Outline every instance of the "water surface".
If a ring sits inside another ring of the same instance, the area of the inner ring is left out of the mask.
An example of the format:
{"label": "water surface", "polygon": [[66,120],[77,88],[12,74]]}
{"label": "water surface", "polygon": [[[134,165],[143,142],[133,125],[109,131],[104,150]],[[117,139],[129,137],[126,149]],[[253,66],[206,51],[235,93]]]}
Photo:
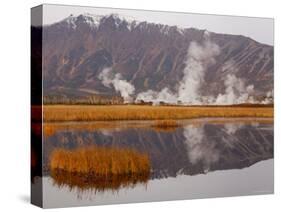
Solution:
{"label": "water surface", "polygon": [[[44,201],[45,207],[53,207],[83,205],[90,205],[135,202],[213,197],[273,193],[273,124],[271,119],[223,119],[207,119],[183,120],[178,127],[166,128],[153,128],[153,121],[143,121],[113,122],[69,123],[63,124],[44,137],[44,175],[43,179]],[[92,145],[121,148],[130,148],[149,155],[151,166],[151,172],[149,178],[146,182],[137,182],[133,185],[125,184],[117,189],[105,188],[101,191],[94,188],[85,189],[65,184],[58,186],[55,181],[50,175],[50,171],[48,167],[49,158],[52,151],[57,148],[73,149]]]}

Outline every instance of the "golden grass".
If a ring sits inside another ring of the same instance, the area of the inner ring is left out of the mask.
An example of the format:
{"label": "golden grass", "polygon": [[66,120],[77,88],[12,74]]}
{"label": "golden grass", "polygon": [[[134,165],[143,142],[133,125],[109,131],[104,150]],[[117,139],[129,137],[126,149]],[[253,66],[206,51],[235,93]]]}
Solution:
{"label": "golden grass", "polygon": [[50,172],[55,184],[59,186],[69,186],[70,188],[77,187],[81,190],[88,189],[93,189],[96,191],[102,191],[107,189],[116,190],[122,187],[129,186],[133,186],[139,183],[144,183],[148,181],[150,174],[150,161],[147,154],[141,153],[131,149],[124,149],[109,147],[102,147],[92,146],[90,147],[83,147],[73,150],[59,149],[55,149],[50,156]]}
{"label": "golden grass", "polygon": [[181,119],[201,118],[210,117],[273,117],[273,107],[260,107],[256,106],[251,107],[235,106],[230,107],[226,106],[208,107],[210,106],[193,106],[195,107],[187,106],[156,106],[124,105],[104,106],[60,105],[47,105],[43,107],[43,118],[45,122],[75,121],[106,121],[129,120],[159,120],[174,119],[172,120]]}
{"label": "golden grass", "polygon": [[114,176],[136,174],[140,174],[146,173],[150,171],[150,161],[147,154],[141,153],[131,149],[121,148],[90,146],[92,147],[83,147],[73,150],[59,149],[55,149],[52,153],[50,157],[50,170],[59,170],[74,173],[85,174],[89,174],[97,176]]}

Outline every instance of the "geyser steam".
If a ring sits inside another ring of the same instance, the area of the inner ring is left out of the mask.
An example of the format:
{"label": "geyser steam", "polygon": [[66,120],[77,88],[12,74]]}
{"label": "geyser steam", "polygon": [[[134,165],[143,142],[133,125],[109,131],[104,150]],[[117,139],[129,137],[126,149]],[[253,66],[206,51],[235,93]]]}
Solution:
{"label": "geyser steam", "polygon": [[158,104],[161,102],[172,103],[176,103],[180,102],[183,104],[201,104],[204,100],[209,101],[210,99],[202,96],[199,91],[202,84],[204,84],[205,71],[206,71],[208,67],[216,62],[215,58],[220,52],[219,46],[216,44],[210,41],[209,33],[205,30],[204,37],[204,41],[202,45],[201,45],[196,42],[191,42],[187,52],[185,63],[185,67],[183,71],[184,76],[180,82],[176,92],[173,93],[167,88],[162,89],[160,92],[150,90],[141,93],[137,95],[136,101],[142,100],[146,102],[153,102],[154,104]]}
{"label": "geyser steam", "polygon": [[205,33],[205,40],[202,46],[195,42],[191,42],[190,46],[188,50],[187,58],[185,62],[185,67],[183,71],[184,75],[183,79],[180,83],[178,93],[178,100],[185,104],[198,104],[202,103],[202,95],[200,95],[199,90],[204,82],[205,72],[208,66],[215,63],[215,56],[219,55],[220,51],[219,47],[215,44],[210,41],[208,33]]}
{"label": "geyser steam", "polygon": [[122,97],[123,98],[125,103],[131,102],[132,100],[132,95],[133,95],[135,91],[135,87],[127,81],[123,79],[120,73],[114,74],[112,72],[112,68],[104,68],[100,74],[99,74],[98,78],[102,81],[103,85],[109,88],[110,88],[112,85],[115,90],[115,91],[119,92]]}
{"label": "geyser steam", "polygon": [[149,91],[139,93],[136,98],[136,102],[142,101],[147,102],[151,102],[155,105],[159,104],[159,103],[163,102],[171,104],[173,104],[177,103],[177,96],[171,92],[168,88],[164,88],[159,92],[151,90],[147,90]]}
{"label": "geyser steam", "polygon": [[[206,84],[205,79],[205,74],[209,67],[216,63],[216,57],[220,54],[220,50],[219,46],[211,41],[209,32],[205,31],[202,45],[194,41],[190,43],[184,63],[185,67],[183,71],[183,79],[174,87],[175,92],[173,92],[167,87],[166,87],[159,91],[149,90],[139,93],[135,95],[135,102],[151,102],[155,105],[159,104],[162,102],[170,104],[199,105],[228,105],[246,103],[258,103],[253,99],[254,89],[254,85],[246,85],[243,79],[239,78],[233,74],[227,74],[223,80],[225,90],[216,96],[208,95],[210,96],[205,96],[200,92],[203,85]],[[135,87],[127,81],[122,78],[121,73],[113,74],[111,68],[106,68],[99,74],[99,79],[102,81],[103,85],[110,88],[112,86],[116,91],[120,93],[124,100],[124,102],[132,102],[135,89]],[[234,61],[227,61],[222,67],[222,73],[235,73],[237,72]],[[268,93],[265,99],[259,103],[265,104],[273,102],[273,91]]]}
{"label": "geyser steam", "polygon": [[251,95],[254,91],[254,86],[250,85],[246,87],[244,81],[241,79],[232,74],[228,74],[230,75],[227,75],[225,81],[224,80],[225,89],[225,93],[223,94],[219,94],[216,100],[215,104],[220,104],[218,105],[225,104],[239,104],[248,102],[249,103],[254,103],[254,99]]}

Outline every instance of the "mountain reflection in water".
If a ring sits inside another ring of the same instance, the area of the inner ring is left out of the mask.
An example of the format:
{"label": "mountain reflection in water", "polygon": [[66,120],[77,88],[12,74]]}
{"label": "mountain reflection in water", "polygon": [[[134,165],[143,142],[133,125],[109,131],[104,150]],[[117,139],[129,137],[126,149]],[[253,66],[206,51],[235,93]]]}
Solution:
{"label": "mountain reflection in water", "polygon": [[231,120],[216,121],[204,120],[196,123],[190,122],[186,123],[184,122],[174,130],[165,131],[153,129],[154,128],[125,127],[105,129],[104,128],[91,130],[87,129],[71,130],[71,124],[66,129],[62,128],[44,139],[44,169],[45,175],[50,175],[50,171],[48,167],[49,156],[52,151],[57,148],[74,149],[80,147],[85,147],[93,145],[108,147],[128,148],[146,153],[150,157],[151,168],[150,179],[171,177],[175,177],[179,175],[192,175],[205,174],[209,172],[217,170],[240,169],[251,166],[257,162],[271,158],[273,158],[273,124],[271,121],[257,120],[241,120],[237,121],[230,119]]}

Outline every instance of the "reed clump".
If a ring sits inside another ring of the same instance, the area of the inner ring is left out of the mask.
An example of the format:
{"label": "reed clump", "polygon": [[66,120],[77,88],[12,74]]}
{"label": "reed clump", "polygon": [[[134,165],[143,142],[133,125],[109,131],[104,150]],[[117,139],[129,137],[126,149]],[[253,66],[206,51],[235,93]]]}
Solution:
{"label": "reed clump", "polygon": [[149,173],[150,169],[150,161],[148,155],[144,153],[141,153],[131,149],[125,148],[124,149],[111,147],[104,147],[92,146],[90,147],[83,147],[73,150],[59,149],[55,149],[52,153],[50,157],[50,169],[52,170],[63,171],[71,173],[84,174],[96,176],[101,176],[105,177],[127,175],[133,175],[137,174],[141,175],[144,173]]}
{"label": "reed clump", "polygon": [[164,127],[162,128],[169,127],[178,127],[180,126],[176,120],[156,120],[152,126],[157,127]]}
{"label": "reed clump", "polygon": [[144,153],[141,153],[131,149],[124,149],[109,147],[104,147],[93,146],[89,147],[83,147],[73,150],[59,149],[55,149],[50,156],[50,174],[53,179],[55,184],[59,186],[69,186],[71,189],[76,187],[80,190],[92,189],[96,191],[113,190],[117,190],[123,187],[129,186],[133,187],[138,183],[143,183],[147,182],[150,176],[150,161],[148,155]]}
{"label": "reed clump", "polygon": [[176,129],[181,126],[180,125],[176,120],[157,120],[152,124],[152,128],[158,131],[166,131],[168,132],[176,130]]}

